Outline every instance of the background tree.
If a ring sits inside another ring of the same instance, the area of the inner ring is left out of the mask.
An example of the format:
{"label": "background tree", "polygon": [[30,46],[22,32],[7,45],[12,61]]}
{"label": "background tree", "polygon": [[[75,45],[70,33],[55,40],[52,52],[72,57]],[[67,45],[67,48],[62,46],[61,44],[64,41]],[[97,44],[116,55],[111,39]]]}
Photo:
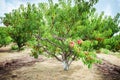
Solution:
{"label": "background tree", "polygon": [[39,18],[36,16],[38,16],[36,12],[36,6],[34,4],[32,5],[28,3],[27,7],[24,7],[22,4],[19,9],[14,10],[10,13],[6,13],[4,18],[2,18],[3,23],[7,26],[10,27],[9,34],[10,36],[13,40],[18,46],[19,50],[24,46],[26,45],[26,41],[27,43],[30,39],[31,41],[32,36],[31,38],[33,31],[34,30],[35,30],[37,26],[35,25],[38,24],[39,24],[37,19],[39,19],[40,17]]}
{"label": "background tree", "polygon": [[[98,16],[94,11],[93,13],[90,17],[89,15],[89,19],[86,20],[86,22],[85,27],[79,27],[79,33],[77,34],[81,35],[80,37],[84,40],[89,40],[93,41],[93,40],[98,42],[98,45],[96,45],[95,44],[94,49],[106,48],[108,45],[105,43],[103,43],[107,41],[106,40],[110,39],[111,41],[111,38],[115,37],[114,34],[119,32],[120,31],[119,22],[120,21],[119,18],[119,14],[118,14],[113,18],[110,16],[105,16],[103,12]],[[110,46],[109,44],[109,47],[113,48],[116,48],[115,47],[115,46],[113,47],[112,45]],[[119,42],[118,41],[120,40],[117,39],[113,41],[116,43],[115,41]],[[110,40],[108,43],[110,44]],[[108,49],[112,50],[110,48]]]}

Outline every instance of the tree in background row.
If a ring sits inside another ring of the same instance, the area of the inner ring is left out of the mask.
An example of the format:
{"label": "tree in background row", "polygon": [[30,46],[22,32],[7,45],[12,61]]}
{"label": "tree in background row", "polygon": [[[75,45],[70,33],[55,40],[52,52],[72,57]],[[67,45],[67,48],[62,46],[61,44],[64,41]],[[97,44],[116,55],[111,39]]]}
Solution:
{"label": "tree in background row", "polygon": [[[117,50],[116,51],[120,49],[115,48],[119,46],[119,40],[117,39],[120,39],[119,34],[118,36],[114,36],[114,34],[120,32],[120,28],[119,25],[120,21],[119,19],[120,15],[119,13],[113,18],[110,16],[104,16],[104,15],[103,11],[100,15],[95,14],[88,17],[90,18],[87,20],[86,21],[85,27],[79,27],[79,35],[81,35],[82,39],[87,40],[92,40],[90,41],[95,40],[98,42],[98,45],[96,45],[95,44],[94,49],[106,48],[110,50],[115,49],[113,50]],[[117,37],[119,38],[116,38]]]}
{"label": "tree in background row", "polygon": [[3,22],[6,26],[10,27],[9,32],[8,32],[10,36],[13,40],[18,46],[19,50],[24,46],[26,45],[26,41],[27,43],[30,39],[31,41],[33,31],[37,26],[35,25],[40,24],[38,22],[39,17],[36,16],[38,16],[37,13],[35,5],[28,4],[27,7],[24,7],[24,5],[21,5],[19,9],[15,10],[14,10],[10,13],[6,13],[4,18],[2,18]]}

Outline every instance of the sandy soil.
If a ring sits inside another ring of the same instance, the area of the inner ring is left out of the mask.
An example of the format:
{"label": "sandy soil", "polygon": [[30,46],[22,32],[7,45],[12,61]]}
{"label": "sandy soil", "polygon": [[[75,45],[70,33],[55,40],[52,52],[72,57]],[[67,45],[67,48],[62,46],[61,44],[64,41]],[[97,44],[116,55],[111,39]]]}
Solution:
{"label": "sandy soil", "polygon": [[97,56],[100,58],[105,60],[111,63],[112,64],[120,66],[120,58],[117,57],[109,54],[110,55],[104,54],[98,54]]}
{"label": "sandy soil", "polygon": [[[57,61],[53,59],[48,59],[42,62],[37,62],[33,65],[31,66],[27,66],[20,68],[16,70],[11,71],[11,74],[7,75],[7,79],[5,80],[103,80],[102,77],[102,75],[100,75],[100,72],[96,70],[98,69],[94,67],[91,69],[89,69],[85,66],[79,61],[73,63],[71,66],[69,71],[63,71],[63,69],[61,63],[60,63]],[[4,77],[3,79],[5,79]],[[14,76],[16,77],[13,77]]]}
{"label": "sandy soil", "polygon": [[[57,61],[56,59],[52,58],[47,58],[43,56],[39,56],[39,59],[34,59],[34,58],[29,56],[30,50],[26,49],[26,50],[19,52],[14,52],[9,51],[5,52],[0,52],[0,65],[3,67],[0,67],[0,80],[120,80],[120,75],[119,71],[120,67],[120,59],[112,55],[100,54],[98,54],[98,57],[105,60],[101,63],[103,64],[96,64],[90,69],[89,69],[80,61],[75,61],[71,64],[70,69],[69,71],[64,71],[62,67],[62,63]],[[112,75],[114,76],[111,76]]]}

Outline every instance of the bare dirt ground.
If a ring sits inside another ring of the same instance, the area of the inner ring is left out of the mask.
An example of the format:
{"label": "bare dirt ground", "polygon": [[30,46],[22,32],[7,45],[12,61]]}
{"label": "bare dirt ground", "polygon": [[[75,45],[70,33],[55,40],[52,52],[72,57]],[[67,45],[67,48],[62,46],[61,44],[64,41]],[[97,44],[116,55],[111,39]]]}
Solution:
{"label": "bare dirt ground", "polygon": [[71,64],[70,69],[69,71],[64,71],[62,67],[62,64],[55,59],[53,58],[47,58],[43,56],[39,56],[39,58],[37,59],[32,58],[34,57],[29,56],[30,51],[31,50],[27,49],[23,51],[18,52],[14,51],[10,51],[10,49],[8,48],[1,48],[0,51],[0,80],[120,80],[120,58],[118,58],[115,56],[108,54],[110,55],[102,54],[101,54],[96,55],[104,61],[100,64],[96,64],[90,69],[89,69],[80,61],[75,61]]}

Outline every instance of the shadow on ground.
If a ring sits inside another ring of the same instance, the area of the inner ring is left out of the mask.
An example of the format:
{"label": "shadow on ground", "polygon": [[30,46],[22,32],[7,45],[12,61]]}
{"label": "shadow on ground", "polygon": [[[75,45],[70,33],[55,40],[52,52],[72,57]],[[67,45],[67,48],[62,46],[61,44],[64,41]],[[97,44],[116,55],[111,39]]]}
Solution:
{"label": "shadow on ground", "polygon": [[101,64],[94,64],[98,67],[97,68],[101,73],[103,77],[103,80],[120,80],[120,66],[114,65],[105,60],[103,60]]}
{"label": "shadow on ground", "polygon": [[[9,77],[12,77],[13,78],[18,76],[11,73],[12,71],[20,68],[23,67],[31,66],[37,62],[41,62],[44,60],[40,58],[41,59],[37,59],[29,58],[28,60],[28,57],[25,57],[21,59],[10,60],[12,61],[0,63],[0,80],[8,80]],[[26,62],[26,60],[27,60],[27,61]]]}
{"label": "shadow on ground", "polygon": [[0,53],[8,52],[12,52],[11,51],[10,49],[1,49],[0,47]]}

